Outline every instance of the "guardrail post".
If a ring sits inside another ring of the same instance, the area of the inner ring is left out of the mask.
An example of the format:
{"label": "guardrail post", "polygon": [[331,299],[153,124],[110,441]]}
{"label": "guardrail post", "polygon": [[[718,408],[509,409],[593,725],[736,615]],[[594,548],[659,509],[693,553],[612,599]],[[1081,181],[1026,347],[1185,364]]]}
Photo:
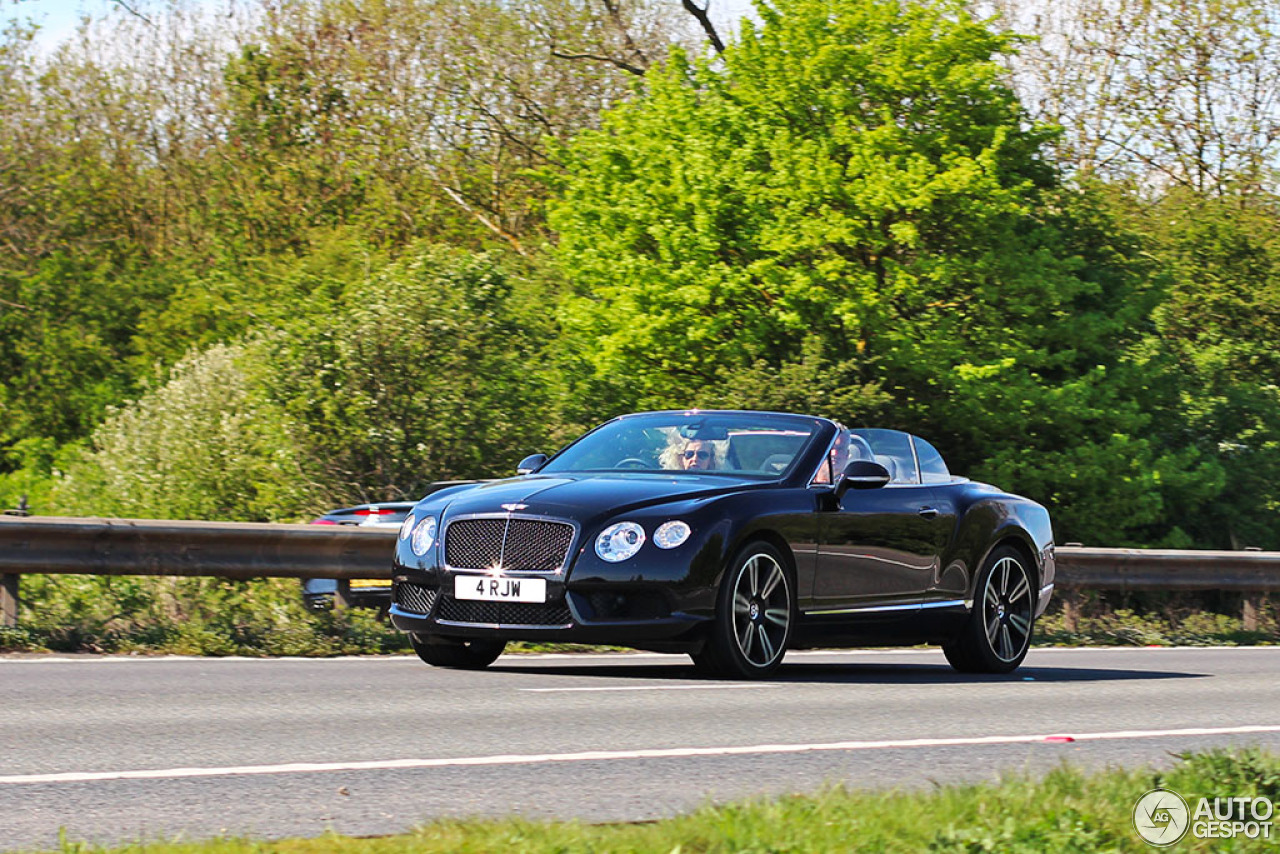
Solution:
{"label": "guardrail post", "polygon": [[1076,589],[1066,589],[1061,592],[1063,607],[1063,629],[1074,634],[1078,629],[1081,612],[1082,594]]}
{"label": "guardrail post", "polygon": [[20,575],[12,573],[0,574],[0,627],[16,627],[18,623],[19,597],[19,587]]}
{"label": "guardrail post", "polygon": [[1260,616],[1265,607],[1267,597],[1265,593],[1248,592],[1243,595],[1242,620],[1242,630],[1248,632],[1255,632],[1260,630]]}
{"label": "guardrail post", "polygon": [[352,599],[349,579],[337,579],[333,605],[335,611],[352,607]]}

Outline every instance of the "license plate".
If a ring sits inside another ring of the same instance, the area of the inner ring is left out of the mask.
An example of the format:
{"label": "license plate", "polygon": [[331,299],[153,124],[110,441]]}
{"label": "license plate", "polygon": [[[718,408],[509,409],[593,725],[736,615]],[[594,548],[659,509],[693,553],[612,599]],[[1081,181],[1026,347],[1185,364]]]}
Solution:
{"label": "license plate", "polygon": [[371,579],[352,579],[349,583],[350,589],[385,589],[390,587],[391,583],[389,580]]}
{"label": "license plate", "polygon": [[455,598],[463,600],[544,603],[546,599],[546,580],[541,578],[518,578],[498,576],[455,576]]}

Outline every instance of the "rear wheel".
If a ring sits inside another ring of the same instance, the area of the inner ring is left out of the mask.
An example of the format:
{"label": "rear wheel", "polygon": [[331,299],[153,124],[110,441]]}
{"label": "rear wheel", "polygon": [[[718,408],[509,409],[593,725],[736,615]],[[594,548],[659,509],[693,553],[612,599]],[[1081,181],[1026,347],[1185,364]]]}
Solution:
{"label": "rear wheel", "polygon": [[1016,669],[1026,656],[1032,635],[1036,600],[1032,573],[1022,555],[1013,547],[1003,546],[993,551],[979,576],[972,611],[964,628],[956,638],[942,647],[948,661],[957,671],[976,673],[1007,673]]}
{"label": "rear wheel", "polygon": [[725,677],[750,679],[768,676],[779,667],[790,639],[796,611],[794,588],[786,561],[777,549],[767,542],[755,541],[743,548],[724,577],[718,597],[717,617],[705,648],[692,656],[700,671]]}
{"label": "rear wheel", "polygon": [[434,666],[458,669],[477,670],[485,668],[494,662],[504,650],[506,645],[504,641],[470,640],[443,637],[434,635],[410,634],[410,640],[414,650],[423,661]]}

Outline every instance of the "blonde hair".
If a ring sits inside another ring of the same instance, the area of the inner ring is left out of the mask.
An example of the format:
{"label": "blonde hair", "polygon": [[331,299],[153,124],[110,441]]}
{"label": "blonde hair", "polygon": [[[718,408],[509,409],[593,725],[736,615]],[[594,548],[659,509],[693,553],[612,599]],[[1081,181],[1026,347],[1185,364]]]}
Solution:
{"label": "blonde hair", "polygon": [[687,439],[682,437],[677,431],[673,430],[669,433],[667,446],[658,457],[661,468],[669,470],[680,470],[684,468],[683,461],[683,454],[690,444],[696,441],[705,446],[712,454],[711,463],[711,469],[721,469],[723,454],[719,443],[711,440]]}

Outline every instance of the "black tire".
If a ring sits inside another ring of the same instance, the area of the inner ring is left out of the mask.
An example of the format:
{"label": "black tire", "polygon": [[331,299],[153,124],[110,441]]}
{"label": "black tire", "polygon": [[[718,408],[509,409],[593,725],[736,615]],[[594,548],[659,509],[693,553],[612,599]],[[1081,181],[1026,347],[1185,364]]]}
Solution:
{"label": "black tire", "polygon": [[505,641],[471,640],[449,638],[432,635],[410,634],[411,645],[419,657],[425,662],[434,666],[470,670],[478,670],[486,668],[496,660],[506,647]]}
{"label": "black tire", "polygon": [[1021,553],[1013,547],[1002,546],[992,551],[979,575],[975,588],[972,612],[962,631],[955,639],[943,645],[944,655],[956,671],[968,673],[1010,673],[1019,666],[1027,654],[1034,628],[1034,616],[1037,597],[1034,573]]}
{"label": "black tire", "polygon": [[752,541],[740,551],[723,578],[717,600],[717,615],[705,648],[692,656],[699,671],[726,678],[757,679],[769,676],[780,666],[791,636],[796,617],[795,585],[788,562],[775,547],[765,541]]}

